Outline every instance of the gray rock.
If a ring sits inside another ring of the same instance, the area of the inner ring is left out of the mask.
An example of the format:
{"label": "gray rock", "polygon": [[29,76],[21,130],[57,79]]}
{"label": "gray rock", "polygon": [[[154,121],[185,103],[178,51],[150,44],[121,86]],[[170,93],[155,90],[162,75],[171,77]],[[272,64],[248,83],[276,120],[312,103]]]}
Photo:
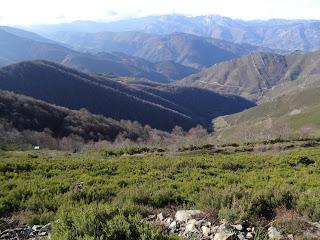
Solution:
{"label": "gray rock", "polygon": [[191,232],[195,232],[198,231],[196,228],[194,223],[189,223],[186,225],[185,232],[184,230],[185,235],[186,235]]}
{"label": "gray rock", "polygon": [[246,238],[243,233],[239,233],[237,236],[239,240],[245,240]]}
{"label": "gray rock", "polygon": [[52,228],[52,224],[50,223],[46,225],[41,228],[39,232],[39,235],[45,233],[47,233],[45,235],[49,234],[51,232]]}
{"label": "gray rock", "polygon": [[163,221],[168,225],[170,225],[173,221],[174,220],[170,217],[167,218]]}
{"label": "gray rock", "polygon": [[268,236],[270,240],[279,240],[283,239],[283,237],[279,231],[276,231],[278,230],[274,227],[272,226],[268,228]]}
{"label": "gray rock", "polygon": [[18,228],[15,228],[14,230],[19,237],[20,238],[25,239],[31,236],[32,232],[32,229],[28,226],[22,226]]}
{"label": "gray rock", "polygon": [[239,239],[238,236],[229,229],[230,228],[227,224],[224,224],[220,225],[216,231],[216,232],[213,239],[216,240],[235,240]]}
{"label": "gray rock", "polygon": [[34,225],[32,228],[33,231],[37,231],[37,232],[41,230],[44,226],[45,225]]}
{"label": "gray rock", "polygon": [[4,231],[0,234],[0,238],[1,240],[14,239],[18,238],[18,236],[16,232],[12,229],[8,229]]}
{"label": "gray rock", "polygon": [[242,231],[243,230],[243,226],[240,224],[236,224],[238,225],[231,225],[232,227],[238,231]]}
{"label": "gray rock", "polygon": [[148,221],[152,221],[156,220],[156,217],[158,216],[154,215],[150,215],[145,219]]}
{"label": "gray rock", "polygon": [[157,220],[159,221],[163,221],[165,218],[162,212],[157,215]]}
{"label": "gray rock", "polygon": [[203,214],[203,212],[199,210],[180,210],[176,212],[175,217],[175,218],[177,221],[186,222],[190,219],[191,219],[201,214]]}
{"label": "gray rock", "polygon": [[12,229],[16,227],[17,226],[15,222],[11,220],[4,219],[0,219],[0,234],[2,230],[3,231],[4,231],[8,229]]}

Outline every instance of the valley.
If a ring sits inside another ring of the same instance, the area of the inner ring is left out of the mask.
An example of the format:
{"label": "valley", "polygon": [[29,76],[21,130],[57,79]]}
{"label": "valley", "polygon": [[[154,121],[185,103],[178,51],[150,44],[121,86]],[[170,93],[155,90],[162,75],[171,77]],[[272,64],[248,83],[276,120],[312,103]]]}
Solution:
{"label": "valley", "polygon": [[[320,239],[320,202],[319,198],[320,146],[320,20],[309,17],[305,19],[275,19],[253,20],[249,18],[237,19],[214,14],[204,15],[160,13],[145,16],[141,9],[122,18],[114,11],[107,11],[103,10],[112,17],[110,21],[87,17],[78,18],[74,21],[61,14],[51,21],[40,21],[35,24],[6,24],[0,27],[0,240],[250,240],[295,240]],[[71,6],[60,6],[59,13],[71,8],[73,13],[83,10],[82,16],[100,12],[88,10],[105,3],[93,1],[87,9]],[[253,16],[256,5],[246,8],[246,14]],[[234,10],[242,14],[243,7],[236,3]],[[203,5],[192,0],[194,9]],[[51,6],[53,13],[58,2]],[[0,24],[5,16],[0,15]],[[279,3],[283,16],[285,12]]]}

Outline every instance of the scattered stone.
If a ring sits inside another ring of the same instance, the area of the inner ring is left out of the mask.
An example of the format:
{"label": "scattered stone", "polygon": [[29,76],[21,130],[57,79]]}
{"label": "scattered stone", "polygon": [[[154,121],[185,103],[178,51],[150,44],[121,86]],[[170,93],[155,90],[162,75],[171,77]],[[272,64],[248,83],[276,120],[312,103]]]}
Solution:
{"label": "scattered stone", "polygon": [[159,221],[163,221],[165,218],[162,212],[157,215],[157,220]]}
{"label": "scattered stone", "polygon": [[[214,225],[204,217],[205,215],[200,210],[181,210],[176,212],[175,217],[169,216],[164,216],[162,212],[157,215],[150,215],[145,219],[151,223],[159,223],[166,227],[167,232],[175,233],[181,237],[188,240],[252,240],[257,237],[255,227],[251,223],[246,221],[239,224],[230,225],[226,221],[222,221],[219,225]],[[320,239],[320,223],[316,223],[306,222],[312,227],[302,231],[300,236],[312,239]],[[295,239],[293,235],[286,235],[285,237],[274,227],[272,226],[267,229],[269,240],[282,240],[286,239],[291,240]]]}
{"label": "scattered stone", "polygon": [[42,236],[47,235],[51,232],[52,228],[52,227],[51,223],[50,223],[46,225],[41,228],[39,232],[39,236],[41,233]]}
{"label": "scattered stone", "polygon": [[216,234],[215,234],[213,239],[216,240],[234,240],[238,239],[238,236],[230,230],[228,225],[226,224],[221,224],[217,230]]}
{"label": "scattered stone", "polygon": [[210,228],[206,226],[202,226],[201,229],[204,236],[207,237],[210,235],[211,231],[211,229]]}
{"label": "scattered stone", "polygon": [[43,227],[43,225],[34,225],[32,228],[33,231],[35,231],[39,232]]}
{"label": "scattered stone", "polygon": [[173,218],[169,217],[167,218],[163,221],[167,224],[165,225],[169,225],[173,222]]}
{"label": "scattered stone", "polygon": [[200,215],[204,213],[203,212],[199,210],[180,210],[176,212],[175,219],[178,221],[183,222],[187,222],[188,220]]}
{"label": "scattered stone", "polygon": [[236,225],[231,225],[232,227],[238,231],[242,231],[243,229],[242,225],[238,224]]}
{"label": "scattered stone", "polygon": [[169,230],[173,232],[177,229],[177,223],[178,222],[174,221],[169,225]]}
{"label": "scattered stone", "polygon": [[156,220],[157,216],[155,215],[150,215],[145,219],[148,221],[152,221]]}
{"label": "scattered stone", "polygon": [[254,235],[250,232],[248,232],[246,236],[247,239],[253,239],[254,237]]}
{"label": "scattered stone", "polygon": [[44,225],[35,225],[32,227],[25,225],[18,225],[18,223],[12,221],[1,219],[0,220],[0,240],[36,240],[46,239],[50,238],[51,228],[51,224]]}
{"label": "scattered stone", "polygon": [[291,234],[290,234],[286,237],[290,240],[294,240],[294,236]]}
{"label": "scattered stone", "polygon": [[279,240],[283,239],[283,236],[281,234],[275,227],[272,226],[268,228],[268,236],[270,240]]}

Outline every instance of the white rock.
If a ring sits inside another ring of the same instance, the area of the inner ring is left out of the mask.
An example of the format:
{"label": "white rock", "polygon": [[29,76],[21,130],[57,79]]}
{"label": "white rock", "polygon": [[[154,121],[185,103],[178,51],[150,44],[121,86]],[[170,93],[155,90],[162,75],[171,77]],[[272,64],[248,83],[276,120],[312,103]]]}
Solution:
{"label": "white rock", "polygon": [[152,221],[156,219],[156,215],[150,215],[145,219],[148,221]]}
{"label": "white rock", "polygon": [[170,225],[173,221],[174,220],[170,217],[167,218],[163,221],[168,225]]}
{"label": "white rock", "polygon": [[212,226],[211,229],[211,233],[215,234],[217,231],[219,227],[220,226]]}
{"label": "white rock", "polygon": [[169,226],[170,231],[171,230],[175,230],[177,226],[177,222],[175,221],[173,221]]}
{"label": "white rock", "polygon": [[223,224],[221,225],[217,228],[216,233],[213,239],[216,240],[229,240],[233,239],[237,237],[234,233],[229,230],[226,224]]}
{"label": "white rock", "polygon": [[208,237],[210,235],[211,231],[211,229],[209,227],[203,226],[202,225],[201,229],[204,236]]}
{"label": "white rock", "polygon": [[188,223],[190,224],[187,224],[184,232],[184,235],[187,235],[192,232],[197,232],[197,230],[195,226],[196,225],[192,223]]}
{"label": "white rock", "polygon": [[283,239],[283,237],[279,231],[277,231],[277,229],[275,227],[271,226],[268,230],[268,235],[270,240],[278,240]]}
{"label": "white rock", "polygon": [[238,225],[230,225],[238,231],[242,231],[243,228],[241,224],[236,224]]}
{"label": "white rock", "polygon": [[181,210],[177,211],[175,215],[175,219],[178,221],[185,222],[187,222],[187,220],[191,219],[197,216],[198,215],[203,214],[203,212],[199,210]]}
{"label": "white rock", "polygon": [[198,225],[196,224],[198,223],[196,219],[191,219],[187,221],[187,225],[188,224]]}
{"label": "white rock", "polygon": [[33,231],[39,231],[45,226],[41,225],[34,225],[32,228]]}
{"label": "white rock", "polygon": [[247,239],[253,239],[254,237],[252,233],[250,232],[248,232],[246,236]]}
{"label": "white rock", "polygon": [[213,239],[216,240],[229,240],[234,239],[234,235],[233,233],[225,232],[219,232],[217,233],[216,233]]}
{"label": "white rock", "polygon": [[157,220],[162,221],[165,219],[162,212],[157,215]]}

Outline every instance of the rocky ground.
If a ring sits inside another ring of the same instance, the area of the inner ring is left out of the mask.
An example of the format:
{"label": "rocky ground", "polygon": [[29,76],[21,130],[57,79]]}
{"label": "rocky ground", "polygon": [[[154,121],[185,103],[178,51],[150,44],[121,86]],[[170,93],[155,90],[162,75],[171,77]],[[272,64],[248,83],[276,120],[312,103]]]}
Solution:
{"label": "rocky ground", "polygon": [[10,220],[0,219],[0,240],[41,240],[50,239],[51,225],[50,223],[46,225],[35,225],[31,227],[32,226],[24,225],[20,225],[16,222]]}
{"label": "rocky ground", "polygon": [[[264,234],[267,235],[262,238],[261,231],[247,221],[240,224],[217,223],[213,223],[207,220],[205,213],[199,210],[178,210],[173,217],[162,213],[150,215],[144,220],[153,225],[161,226],[168,232],[175,233],[185,239],[196,240],[236,240],[257,239],[284,240],[291,240],[298,239],[292,234],[283,235],[282,231],[277,229],[271,225]],[[5,219],[0,219],[0,240],[47,240],[51,238],[51,223],[44,225],[37,225],[31,226],[25,225],[21,225],[14,221]],[[320,223],[305,222],[309,224],[309,228],[304,230],[302,233],[303,239],[320,239]]]}
{"label": "rocky ground", "polygon": [[[176,212],[175,217],[166,216],[162,213],[155,215],[151,215],[146,219],[149,223],[164,226],[167,231],[178,234],[180,236],[186,239],[199,240],[234,240],[257,239],[262,237],[256,227],[247,222],[235,225],[224,223],[214,224],[202,217],[206,215],[198,210],[181,210]],[[284,235],[278,230],[274,226],[270,226],[267,230],[266,237],[272,240],[278,240],[283,239],[291,240],[296,239],[293,234]],[[320,239],[320,223],[308,223],[314,227],[312,231],[308,230],[303,235],[309,239]]]}

